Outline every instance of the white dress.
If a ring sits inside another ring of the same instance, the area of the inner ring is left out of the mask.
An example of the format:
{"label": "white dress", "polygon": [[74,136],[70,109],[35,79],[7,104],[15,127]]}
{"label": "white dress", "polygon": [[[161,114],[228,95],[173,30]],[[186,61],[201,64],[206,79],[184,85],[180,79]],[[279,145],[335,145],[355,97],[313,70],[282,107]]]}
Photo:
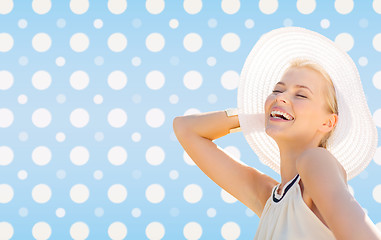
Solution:
{"label": "white dress", "polygon": [[282,190],[281,194],[276,193],[280,184],[274,186],[271,197],[266,202],[254,240],[317,240],[334,240],[335,238],[333,234],[308,207],[303,200],[299,183],[300,179],[299,175],[296,175],[296,177],[288,182]]}

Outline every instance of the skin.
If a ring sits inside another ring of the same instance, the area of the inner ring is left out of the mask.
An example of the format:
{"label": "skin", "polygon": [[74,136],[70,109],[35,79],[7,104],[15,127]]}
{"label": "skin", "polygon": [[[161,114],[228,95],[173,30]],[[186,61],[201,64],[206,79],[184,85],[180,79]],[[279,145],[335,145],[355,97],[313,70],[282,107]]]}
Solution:
{"label": "skin", "polygon": [[[338,120],[338,116],[327,111],[324,100],[324,92],[325,82],[320,74],[308,68],[292,68],[286,72],[281,80],[284,84],[275,86],[275,91],[269,95],[265,103],[265,132],[276,141],[280,150],[281,166],[281,180],[280,189],[298,173],[301,178],[300,183],[304,202],[311,210],[333,233],[337,239],[381,239],[380,235],[373,223],[366,216],[361,207],[350,193],[347,186],[346,173],[338,161],[325,149],[317,146],[325,134],[332,130]],[[212,141],[228,134],[230,129],[239,127],[238,117],[226,117],[225,111],[219,111],[176,117],[173,122],[173,128],[178,139],[183,148],[202,171],[218,185],[248,207],[260,217],[267,200],[271,195],[272,188],[279,183],[270,177],[230,156]],[[277,122],[269,120],[271,109],[276,106],[280,107],[293,116],[295,120],[288,122]],[[297,88],[296,85],[303,85],[308,87],[311,91],[304,88]]]}

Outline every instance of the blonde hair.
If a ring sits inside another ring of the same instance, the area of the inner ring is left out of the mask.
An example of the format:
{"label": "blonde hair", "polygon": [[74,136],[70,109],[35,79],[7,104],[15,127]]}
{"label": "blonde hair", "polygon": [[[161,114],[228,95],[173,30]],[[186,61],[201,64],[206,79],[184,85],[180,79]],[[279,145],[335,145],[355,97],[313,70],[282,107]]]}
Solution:
{"label": "blonde hair", "polygon": [[[307,68],[315,71],[321,74],[324,80],[325,79],[328,84],[326,84],[325,91],[325,100],[327,108],[328,113],[334,113],[338,115],[338,108],[336,94],[334,86],[332,81],[329,75],[324,69],[324,68],[315,62],[311,61],[312,60],[298,58],[291,61],[289,66],[287,70],[291,68]],[[333,129],[322,138],[319,144],[319,148],[320,147],[326,148],[327,142],[329,138],[332,134],[336,127],[336,124]]]}

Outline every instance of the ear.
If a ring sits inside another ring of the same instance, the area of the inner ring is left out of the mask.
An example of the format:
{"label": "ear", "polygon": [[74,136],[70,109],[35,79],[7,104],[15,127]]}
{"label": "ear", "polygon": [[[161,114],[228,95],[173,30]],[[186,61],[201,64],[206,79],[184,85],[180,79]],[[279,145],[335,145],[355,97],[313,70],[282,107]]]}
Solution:
{"label": "ear", "polygon": [[332,130],[337,124],[338,120],[338,115],[334,113],[330,114],[329,114],[321,126],[320,129],[322,132],[328,132]]}

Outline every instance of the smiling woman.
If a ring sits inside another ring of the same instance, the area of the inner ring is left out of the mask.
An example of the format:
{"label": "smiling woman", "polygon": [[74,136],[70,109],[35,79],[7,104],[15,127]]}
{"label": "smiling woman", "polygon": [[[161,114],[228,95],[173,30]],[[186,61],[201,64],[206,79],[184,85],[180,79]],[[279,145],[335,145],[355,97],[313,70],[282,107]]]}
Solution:
{"label": "smiling woman", "polygon": [[[349,192],[347,181],[361,172],[373,157],[377,144],[377,132],[367,105],[357,69],[351,58],[331,41],[320,34],[302,28],[288,27],[274,30],[262,36],[249,55],[242,70],[238,94],[238,111],[219,111],[176,117],[173,122],[174,132],[184,149],[201,170],[217,184],[256,213],[261,219],[255,238],[260,240],[281,239],[381,239],[381,235],[361,207]],[[241,128],[244,136],[261,161],[279,173],[281,177],[281,183],[233,158],[212,142],[239,127]]]}

